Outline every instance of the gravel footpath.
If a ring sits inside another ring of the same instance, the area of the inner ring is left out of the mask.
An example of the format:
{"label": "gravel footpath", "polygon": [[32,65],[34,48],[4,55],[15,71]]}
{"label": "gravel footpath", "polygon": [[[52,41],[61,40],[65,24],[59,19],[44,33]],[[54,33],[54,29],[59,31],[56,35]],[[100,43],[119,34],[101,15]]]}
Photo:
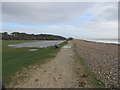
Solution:
{"label": "gravel footpath", "polygon": [[114,44],[110,44],[100,43],[87,41],[81,40],[74,40],[74,42],[76,45],[77,52],[79,56],[83,58],[85,61],[92,69],[97,75],[99,79],[105,83],[106,87],[117,86],[118,86],[118,79],[119,81],[118,76],[119,76],[118,73],[118,59],[119,61],[118,56],[118,45]]}

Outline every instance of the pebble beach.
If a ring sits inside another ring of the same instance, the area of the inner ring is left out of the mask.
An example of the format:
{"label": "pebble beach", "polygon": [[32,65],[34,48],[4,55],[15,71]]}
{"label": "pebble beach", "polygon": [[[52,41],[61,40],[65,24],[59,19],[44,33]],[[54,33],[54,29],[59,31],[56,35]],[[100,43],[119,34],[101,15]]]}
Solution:
{"label": "pebble beach", "polygon": [[116,44],[112,44],[104,43],[94,42],[82,40],[74,40],[75,46],[76,44],[76,49],[77,53],[86,63],[93,71],[94,72],[95,72],[98,78],[99,79],[104,83],[105,83],[106,88],[107,87],[118,87],[119,83],[119,69],[118,64],[119,60],[118,53],[118,49],[120,46],[120,45]]}

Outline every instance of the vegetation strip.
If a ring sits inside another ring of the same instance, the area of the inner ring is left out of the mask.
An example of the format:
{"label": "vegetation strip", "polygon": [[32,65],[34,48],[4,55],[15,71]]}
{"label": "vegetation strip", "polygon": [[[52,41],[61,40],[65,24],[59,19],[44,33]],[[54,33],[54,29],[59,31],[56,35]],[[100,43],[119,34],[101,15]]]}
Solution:
{"label": "vegetation strip", "polygon": [[2,34],[2,40],[66,40],[66,38],[61,36],[56,35],[44,34],[36,34],[38,35],[34,34],[30,34],[17,32],[14,32],[10,34],[6,33],[8,32],[4,32],[2,33],[0,33],[1,34]]}

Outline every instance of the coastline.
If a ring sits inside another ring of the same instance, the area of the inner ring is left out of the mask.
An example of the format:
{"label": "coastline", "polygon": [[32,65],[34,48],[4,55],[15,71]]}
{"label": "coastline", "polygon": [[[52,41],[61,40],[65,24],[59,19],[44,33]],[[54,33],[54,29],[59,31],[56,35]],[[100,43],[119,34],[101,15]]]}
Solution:
{"label": "coastline", "polygon": [[[114,40],[94,40],[94,39],[93,40],[92,39],[90,40],[89,39],[87,40],[87,39],[77,39],[82,41],[88,41],[88,42],[99,43],[101,44],[102,43],[102,44],[113,44],[113,45],[120,45],[120,40],[116,40],[114,41]],[[118,41],[116,42],[116,41]]]}
{"label": "coastline", "polygon": [[95,42],[77,39],[73,41],[76,45],[78,55],[85,61],[88,66],[92,68],[93,72],[95,72],[98,77],[98,79],[99,79],[103,82],[104,82],[106,87],[118,86],[118,79],[119,81],[118,77],[119,75],[118,68],[118,60],[119,62],[118,53],[118,49],[120,45],[120,44],[108,43]]}

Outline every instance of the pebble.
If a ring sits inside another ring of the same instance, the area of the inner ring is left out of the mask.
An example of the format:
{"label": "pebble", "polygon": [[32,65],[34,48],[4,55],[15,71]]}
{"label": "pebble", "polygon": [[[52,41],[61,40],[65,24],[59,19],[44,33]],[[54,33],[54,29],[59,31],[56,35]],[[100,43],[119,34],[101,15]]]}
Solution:
{"label": "pebble", "polygon": [[35,79],[35,81],[40,81],[37,79]]}
{"label": "pebble", "polygon": [[[77,40],[75,41],[78,54],[78,55],[82,57],[86,64],[88,64],[94,73],[96,73],[99,79],[105,83],[106,87],[110,87],[112,85],[118,85],[118,72],[116,76],[115,70],[117,73],[118,71],[118,58],[119,60],[118,55],[118,47],[119,47],[118,45],[110,44],[95,43],[93,42],[87,42],[83,40]],[[113,78],[114,76],[114,80]]]}

